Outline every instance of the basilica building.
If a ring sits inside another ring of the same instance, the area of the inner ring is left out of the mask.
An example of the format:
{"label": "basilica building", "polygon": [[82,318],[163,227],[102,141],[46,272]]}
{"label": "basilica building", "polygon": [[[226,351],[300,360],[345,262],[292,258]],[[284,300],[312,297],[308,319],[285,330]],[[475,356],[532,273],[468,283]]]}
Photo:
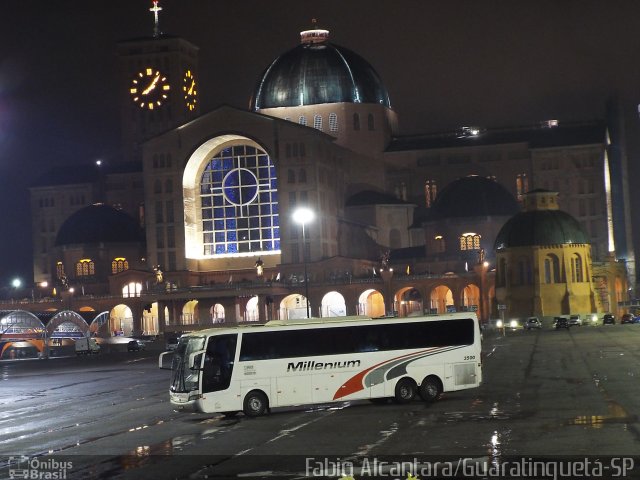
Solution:
{"label": "basilica building", "polygon": [[[329,31],[315,26],[300,33],[300,43],[274,59],[264,59],[265,67],[245,108],[223,105],[211,111],[201,112],[199,66],[199,49],[186,40],[155,31],[153,36],[119,42],[123,158],[107,165],[82,165],[47,175],[31,187],[34,281],[50,285],[39,308],[61,308],[56,301],[63,297],[72,310],[104,314],[94,328],[98,335],[181,332],[222,324],[362,314],[372,316],[475,311],[484,322],[501,314],[514,317],[615,313],[636,278],[627,198],[626,159],[617,142],[615,117],[596,122],[570,123],[550,119],[525,127],[498,128],[463,126],[459,130],[403,136],[390,95],[378,73],[362,56],[332,42]],[[531,211],[552,216],[532,220]]]}

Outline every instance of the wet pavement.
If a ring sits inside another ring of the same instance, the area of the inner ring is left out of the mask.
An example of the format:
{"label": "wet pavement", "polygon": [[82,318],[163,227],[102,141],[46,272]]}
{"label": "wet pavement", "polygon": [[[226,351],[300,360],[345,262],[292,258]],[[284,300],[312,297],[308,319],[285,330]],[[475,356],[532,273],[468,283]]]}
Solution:
{"label": "wet pavement", "polygon": [[31,465],[43,469],[64,466],[66,478],[110,479],[115,478],[304,478],[310,476],[310,468],[320,462],[323,472],[328,474],[326,459],[339,459],[344,468],[377,458],[428,461],[439,459],[463,458],[495,465],[514,457],[558,458],[596,456],[603,458],[640,455],[640,325],[616,325],[604,327],[574,327],[569,330],[507,331],[505,337],[488,331],[484,341],[484,384],[477,389],[449,393],[433,405],[424,403],[373,405],[367,402],[350,402],[281,410],[257,419],[173,412],[168,401],[169,372],[157,369],[157,351],[119,352],[88,357],[0,363],[0,479],[35,460],[57,459],[59,464]]}

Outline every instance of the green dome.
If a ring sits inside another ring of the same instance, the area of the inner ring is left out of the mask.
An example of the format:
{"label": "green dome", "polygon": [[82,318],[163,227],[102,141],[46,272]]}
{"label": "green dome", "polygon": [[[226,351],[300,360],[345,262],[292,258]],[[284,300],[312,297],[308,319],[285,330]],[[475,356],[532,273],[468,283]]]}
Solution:
{"label": "green dome", "polygon": [[577,220],[567,213],[560,210],[534,210],[519,213],[510,219],[502,228],[495,239],[494,250],[499,251],[511,247],[534,246],[542,246],[568,244],[589,244],[588,237]]}

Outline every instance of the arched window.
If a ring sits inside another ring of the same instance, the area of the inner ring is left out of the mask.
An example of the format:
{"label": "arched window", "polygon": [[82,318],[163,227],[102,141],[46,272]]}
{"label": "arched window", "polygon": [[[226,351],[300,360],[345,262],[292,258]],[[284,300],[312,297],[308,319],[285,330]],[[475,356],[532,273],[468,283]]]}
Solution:
{"label": "arched window", "polygon": [[89,276],[93,276],[95,273],[95,266],[94,262],[90,259],[82,259],[76,263],[76,277]]}
{"label": "arched window", "polygon": [[302,125],[307,125],[307,121],[305,116],[301,115],[299,118],[299,124]]}
{"label": "arched window", "polygon": [[460,246],[460,250],[464,251],[469,250],[480,250],[480,245],[481,235],[474,233],[465,233],[459,237]]}
{"label": "arched window", "polygon": [[314,115],[314,128],[318,130],[322,131],[322,126],[323,128],[322,121],[322,117],[323,116],[315,114],[317,115]]}
{"label": "arched window", "polygon": [[435,180],[426,180],[424,188],[425,190],[425,205],[428,209],[432,205],[437,195],[437,185]]}
{"label": "arched window", "polygon": [[434,247],[435,253],[444,253],[445,251],[445,243],[444,239],[442,235],[436,235],[434,238]]}
{"label": "arched window", "polygon": [[517,265],[517,278],[514,284],[521,285],[528,285],[532,283],[531,273],[531,267],[529,259],[526,257],[519,257]]}
{"label": "arched window", "polygon": [[359,131],[360,129],[360,118],[358,113],[354,113],[353,116],[353,128],[355,131]]}
{"label": "arched window", "polygon": [[114,259],[112,262],[112,274],[116,274],[124,271],[129,269],[129,266],[128,262],[125,258],[119,257]]}
{"label": "arched window", "polygon": [[373,131],[375,130],[374,117],[372,113],[369,113],[367,117],[367,121],[368,129],[369,131]]}
{"label": "arched window", "polygon": [[560,283],[561,279],[560,274],[560,267],[559,260],[557,256],[550,253],[545,259],[544,263],[545,277],[545,283],[549,284],[554,283]]}
{"label": "arched window", "polygon": [[582,257],[577,253],[573,255],[571,263],[571,273],[573,282],[584,282],[584,277],[583,268]]}
{"label": "arched window", "polygon": [[517,175],[516,180],[516,189],[518,200],[521,196],[528,191],[529,187],[528,186],[528,178],[526,173],[522,173]]}
{"label": "arched window", "polygon": [[59,261],[56,264],[56,277],[59,279],[65,278],[66,276],[63,263]]}
{"label": "arched window", "polygon": [[330,132],[338,132],[338,121],[337,114],[333,113],[329,113],[329,126]]}
{"label": "arched window", "polygon": [[260,252],[275,252],[280,250],[280,239],[276,174],[275,167],[265,152],[253,146],[240,144],[225,148],[219,152],[207,163],[200,180],[200,197],[202,212],[203,255],[235,255],[239,253]]}
{"label": "arched window", "polygon": [[507,272],[506,261],[503,257],[499,262],[498,275],[498,285],[503,287],[506,286]]}

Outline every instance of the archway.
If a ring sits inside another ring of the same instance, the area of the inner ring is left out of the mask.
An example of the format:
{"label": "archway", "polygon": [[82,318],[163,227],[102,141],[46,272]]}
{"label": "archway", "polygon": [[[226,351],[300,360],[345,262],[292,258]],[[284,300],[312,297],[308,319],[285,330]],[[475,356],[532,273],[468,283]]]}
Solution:
{"label": "archway", "polygon": [[131,310],[127,305],[119,304],[110,311],[109,329],[113,336],[131,336],[133,329],[133,315]]}
{"label": "archway", "polygon": [[243,320],[246,322],[259,322],[259,300],[258,296],[254,296],[249,299],[246,304]]}
{"label": "archway", "polygon": [[331,317],[346,316],[346,307],[345,300],[342,294],[336,291],[331,291],[326,294],[323,298],[321,304],[321,317]]}
{"label": "archway", "polygon": [[293,319],[305,319],[307,315],[306,306],[306,297],[299,294],[292,294],[285,297],[280,303],[280,319],[284,320]]}
{"label": "archway", "polygon": [[142,316],[142,327],[143,335],[158,335],[159,331],[158,324],[158,303],[154,302],[143,309]]}
{"label": "archway", "polygon": [[407,287],[398,291],[395,296],[395,309],[400,317],[422,315],[423,309],[423,303],[422,296],[418,290],[413,287]]}
{"label": "archway", "polygon": [[480,301],[480,290],[478,286],[474,284],[469,284],[463,289],[462,296],[462,305],[469,311],[476,311],[479,309]]}
{"label": "archway", "polygon": [[385,307],[383,294],[376,290],[370,289],[363,292],[359,297],[358,314],[374,317],[380,317],[385,315]]}
{"label": "archway", "polygon": [[192,325],[198,322],[196,317],[198,301],[196,300],[192,300],[185,303],[182,309],[181,318],[181,325]]}
{"label": "archway", "polygon": [[225,323],[225,310],[223,305],[217,303],[211,307],[209,312],[212,320],[212,323],[216,324],[217,323]]}
{"label": "archway", "polygon": [[430,303],[430,308],[432,313],[447,313],[447,307],[455,305],[454,304],[452,291],[445,285],[440,285],[431,290]]}

